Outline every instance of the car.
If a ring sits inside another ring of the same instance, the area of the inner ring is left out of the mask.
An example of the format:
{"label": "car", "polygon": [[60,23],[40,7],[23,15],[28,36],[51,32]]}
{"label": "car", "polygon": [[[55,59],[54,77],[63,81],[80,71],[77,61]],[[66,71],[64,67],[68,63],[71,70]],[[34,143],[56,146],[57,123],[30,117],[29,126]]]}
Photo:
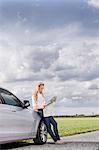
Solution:
{"label": "car", "polygon": [[22,101],[13,94],[7,90],[2,88],[0,88],[0,144],[9,143],[19,140],[32,139],[33,139],[34,143],[37,144],[45,144],[47,141],[47,128],[44,122],[40,117],[37,112],[34,112],[32,108],[30,106],[30,102],[27,100]]}

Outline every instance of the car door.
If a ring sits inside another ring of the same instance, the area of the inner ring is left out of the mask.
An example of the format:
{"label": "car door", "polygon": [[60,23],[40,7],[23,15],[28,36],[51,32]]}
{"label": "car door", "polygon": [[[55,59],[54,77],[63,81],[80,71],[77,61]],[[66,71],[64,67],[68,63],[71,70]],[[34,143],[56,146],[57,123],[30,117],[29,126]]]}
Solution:
{"label": "car door", "polygon": [[1,96],[0,97],[1,101],[2,101],[2,103],[0,103],[0,142],[4,141],[8,141],[12,139],[13,131],[12,125],[13,123],[14,117],[11,112],[12,112],[12,111],[9,106],[9,105],[4,104],[4,100],[3,102],[2,100],[3,100]]}
{"label": "car door", "polygon": [[[19,139],[26,138],[30,137],[33,129],[33,120],[32,111],[31,111],[28,109],[22,107],[21,103],[17,97],[16,97],[12,94],[9,92],[3,91],[2,90],[1,95],[5,103],[3,107],[3,110],[4,114],[3,114],[4,118],[3,120],[4,126],[7,126],[4,128],[8,128],[6,130],[10,137],[10,139]],[[5,117],[4,115],[5,114]]]}
{"label": "car door", "polygon": [[19,135],[17,135],[17,132],[15,128],[15,124],[13,123],[15,123],[14,118],[15,118],[13,114],[11,109],[10,109],[9,105],[1,104],[0,105],[0,142],[5,141],[9,141],[16,138],[14,137]]}
{"label": "car door", "polygon": [[[4,141],[5,139],[5,142],[8,138],[9,132],[7,125],[8,127],[9,125],[8,112],[6,107],[5,106],[3,101],[1,97],[0,98],[0,142]],[[5,121],[6,119],[6,123]],[[6,111],[5,112],[5,110],[6,110]],[[10,137],[9,136],[9,138],[10,138]]]}

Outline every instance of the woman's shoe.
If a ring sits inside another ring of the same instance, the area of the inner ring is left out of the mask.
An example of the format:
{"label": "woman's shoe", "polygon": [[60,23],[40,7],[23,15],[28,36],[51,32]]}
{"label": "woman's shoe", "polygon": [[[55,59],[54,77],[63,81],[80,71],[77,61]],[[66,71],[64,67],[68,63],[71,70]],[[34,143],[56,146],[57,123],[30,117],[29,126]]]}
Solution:
{"label": "woman's shoe", "polygon": [[62,140],[58,140],[54,143],[57,144],[63,144],[63,141]]}

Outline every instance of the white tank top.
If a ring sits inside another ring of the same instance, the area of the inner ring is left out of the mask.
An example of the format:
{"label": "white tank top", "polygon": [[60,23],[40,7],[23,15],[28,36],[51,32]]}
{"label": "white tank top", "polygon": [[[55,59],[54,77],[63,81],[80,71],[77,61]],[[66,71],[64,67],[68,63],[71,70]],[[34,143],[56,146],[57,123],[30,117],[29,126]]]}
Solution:
{"label": "white tank top", "polygon": [[[37,99],[38,108],[41,109],[43,108],[43,105],[45,100],[43,96],[41,95],[43,94],[38,93],[38,101]],[[34,97],[32,95],[32,105],[34,108],[35,104]]]}

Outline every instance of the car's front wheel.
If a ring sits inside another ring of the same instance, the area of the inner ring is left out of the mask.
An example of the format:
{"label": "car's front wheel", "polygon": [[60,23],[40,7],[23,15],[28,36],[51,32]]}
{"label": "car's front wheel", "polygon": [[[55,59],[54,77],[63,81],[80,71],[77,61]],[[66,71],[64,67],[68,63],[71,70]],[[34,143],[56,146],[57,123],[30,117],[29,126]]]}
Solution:
{"label": "car's front wheel", "polygon": [[39,128],[38,129],[36,138],[34,139],[33,140],[35,144],[45,144],[47,141],[47,128],[44,122],[45,121],[41,121],[39,125]]}

